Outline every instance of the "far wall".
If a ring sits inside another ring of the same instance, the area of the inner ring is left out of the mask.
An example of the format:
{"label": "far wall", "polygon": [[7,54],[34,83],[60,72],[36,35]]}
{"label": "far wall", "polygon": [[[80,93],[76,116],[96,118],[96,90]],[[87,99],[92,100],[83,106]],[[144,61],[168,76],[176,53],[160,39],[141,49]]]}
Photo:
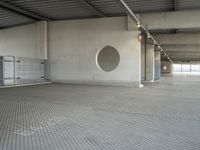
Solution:
{"label": "far wall", "polygon": [[[135,30],[127,30],[127,17],[117,17],[115,18],[107,18],[66,21],[57,21],[49,23],[49,46],[50,66],[50,70],[51,80],[55,82],[94,84],[113,85],[138,86],[140,85],[141,75],[140,66],[141,68],[141,56],[140,52],[141,46],[140,42],[138,39],[139,31],[135,26]],[[120,62],[118,67],[114,71],[110,72],[105,72],[98,68],[96,61],[96,56],[99,50],[109,45],[117,49],[120,55]]]}
{"label": "far wall", "polygon": [[[65,21],[54,21],[48,23],[48,33],[45,23],[39,22],[34,24],[0,30],[0,55],[10,55],[22,57],[34,58],[47,59],[47,40],[48,42],[48,53],[50,65],[49,72],[50,78],[53,82],[86,84],[119,85],[135,87],[140,86],[141,76],[141,44],[137,36],[141,33],[136,26],[126,17],[116,17],[112,18],[107,18],[89,19]],[[118,50],[120,57],[120,61],[118,66],[115,70],[108,72],[103,71],[97,66],[96,59],[97,53],[106,46],[111,46]],[[47,39],[47,33],[49,34]]]}
{"label": "far wall", "polygon": [[43,39],[44,37],[44,31],[43,26],[44,26],[42,22],[38,22],[38,23],[22,26],[16,27],[0,30],[0,55],[6,56],[9,55],[19,57],[25,57],[32,58],[45,59],[46,57],[46,53],[44,47],[45,43]]}

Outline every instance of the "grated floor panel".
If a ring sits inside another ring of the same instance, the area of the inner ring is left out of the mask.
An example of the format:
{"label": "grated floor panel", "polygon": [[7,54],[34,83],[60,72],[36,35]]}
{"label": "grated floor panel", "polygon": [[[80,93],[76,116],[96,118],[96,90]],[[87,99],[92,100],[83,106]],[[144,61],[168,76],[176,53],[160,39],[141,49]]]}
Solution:
{"label": "grated floor panel", "polygon": [[192,77],[171,77],[166,76],[159,82],[153,83],[147,83],[145,87],[141,89],[118,87],[88,86],[84,85],[76,85],[54,84],[4,89],[0,89],[0,150],[200,150],[200,95],[199,91],[200,87],[200,81],[196,76],[194,81]]}

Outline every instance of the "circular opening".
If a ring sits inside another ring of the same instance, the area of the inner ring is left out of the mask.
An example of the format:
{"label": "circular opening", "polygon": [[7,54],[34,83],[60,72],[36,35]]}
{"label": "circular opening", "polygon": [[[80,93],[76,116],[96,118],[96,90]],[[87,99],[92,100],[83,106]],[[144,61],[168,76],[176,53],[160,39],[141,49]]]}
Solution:
{"label": "circular opening", "polygon": [[108,72],[112,71],[117,68],[117,67],[119,64],[120,60],[120,56],[118,52],[114,47],[110,46],[106,46],[97,53],[97,57],[96,59],[98,67],[102,70],[106,72]]}

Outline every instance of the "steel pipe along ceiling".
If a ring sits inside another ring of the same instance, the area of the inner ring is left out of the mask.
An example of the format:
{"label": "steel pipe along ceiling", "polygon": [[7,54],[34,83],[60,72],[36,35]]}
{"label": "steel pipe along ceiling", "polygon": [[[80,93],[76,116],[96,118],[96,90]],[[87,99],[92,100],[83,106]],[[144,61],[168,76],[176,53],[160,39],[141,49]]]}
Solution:
{"label": "steel pipe along ceiling", "polygon": [[135,14],[129,7],[124,0],[117,0],[122,7],[123,7],[126,12],[133,20],[136,24],[140,30],[144,30],[147,36],[147,37],[152,39],[154,43],[154,45],[158,45],[160,48],[161,53],[163,51],[166,56],[171,63],[173,63],[172,59],[169,57],[165,51],[161,46],[160,44],[159,46],[159,42],[152,36],[148,30],[142,23],[140,20]]}

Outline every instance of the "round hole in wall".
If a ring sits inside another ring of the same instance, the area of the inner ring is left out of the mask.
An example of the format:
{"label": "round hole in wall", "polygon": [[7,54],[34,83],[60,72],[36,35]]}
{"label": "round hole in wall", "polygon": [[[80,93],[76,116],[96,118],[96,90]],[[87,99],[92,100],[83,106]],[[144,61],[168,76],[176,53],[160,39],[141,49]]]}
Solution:
{"label": "round hole in wall", "polygon": [[117,65],[118,67],[120,61],[120,57],[119,53],[114,47],[110,46],[106,46],[97,53],[96,62],[98,67],[102,70],[106,72],[110,72],[117,68]]}

